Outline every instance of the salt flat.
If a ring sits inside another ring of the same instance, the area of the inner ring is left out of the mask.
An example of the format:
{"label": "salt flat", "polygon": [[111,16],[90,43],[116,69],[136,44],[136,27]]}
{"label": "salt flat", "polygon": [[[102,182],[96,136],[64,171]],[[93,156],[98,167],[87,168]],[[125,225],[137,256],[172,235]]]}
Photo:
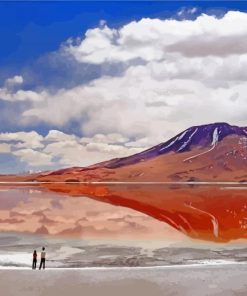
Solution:
{"label": "salt flat", "polygon": [[51,296],[73,295],[108,296],[137,295],[148,296],[169,295],[173,296],[177,295],[186,296],[216,296],[247,295],[247,283],[246,279],[247,269],[247,264],[243,263],[242,264],[204,265],[179,266],[171,268],[167,267],[144,268],[84,269],[48,269],[44,271],[20,270],[0,270],[0,280],[1,294],[7,296],[23,295],[28,296],[42,295]]}

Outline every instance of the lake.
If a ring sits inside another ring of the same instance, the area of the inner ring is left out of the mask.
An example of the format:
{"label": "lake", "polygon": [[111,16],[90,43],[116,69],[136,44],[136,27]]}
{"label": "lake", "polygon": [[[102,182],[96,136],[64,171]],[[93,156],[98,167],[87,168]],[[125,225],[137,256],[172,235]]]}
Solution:
{"label": "lake", "polygon": [[245,246],[247,210],[246,195],[246,185],[237,183],[197,184],[193,183],[185,184],[176,183],[162,184],[110,184],[106,183],[94,184],[43,183],[27,184],[4,184],[0,185],[0,266],[29,267],[33,249],[39,250],[44,244],[47,248],[49,267],[83,267],[122,266],[154,266],[179,264],[235,261],[240,262],[244,260],[247,250]]}

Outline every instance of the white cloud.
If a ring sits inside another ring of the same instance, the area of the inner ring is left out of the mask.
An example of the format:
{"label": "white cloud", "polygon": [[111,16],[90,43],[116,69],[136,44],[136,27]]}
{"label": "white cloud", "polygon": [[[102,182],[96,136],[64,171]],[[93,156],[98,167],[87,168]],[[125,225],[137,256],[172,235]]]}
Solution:
{"label": "white cloud", "polygon": [[12,85],[18,84],[22,84],[24,81],[23,77],[18,75],[15,76],[10,78],[8,78],[5,82],[5,84],[9,86]]}
{"label": "white cloud", "polygon": [[178,11],[177,15],[180,17],[186,17],[188,15],[192,15],[194,14],[199,10],[195,7],[191,7],[193,8],[183,8]]}
{"label": "white cloud", "polygon": [[66,134],[60,131],[56,130],[50,130],[44,139],[45,140],[49,142],[55,142],[71,140],[75,140],[77,137],[73,135]]}
{"label": "white cloud", "polygon": [[[72,122],[80,126],[83,137],[73,136],[52,129],[46,137],[38,139],[36,134],[36,148],[28,143],[32,140],[19,141],[18,146],[12,149],[35,149],[51,157],[53,163],[54,156],[58,156],[60,164],[84,165],[111,158],[123,156],[166,140],[184,129],[193,125],[221,121],[226,121],[232,124],[246,125],[247,111],[246,83],[247,75],[247,13],[230,11],[220,19],[204,14],[193,20],[175,20],[145,19],[131,22],[120,28],[108,28],[104,22],[97,28],[88,30],[84,38],[65,44],[62,52],[73,56],[78,63],[88,63],[111,67],[119,63],[125,65],[123,73],[117,76],[102,76],[94,80],[69,89],[63,88],[52,92],[46,89],[39,91],[10,90],[6,88],[0,89],[0,98],[14,102],[18,101],[29,102],[21,114],[20,125],[45,124],[61,130]],[[186,13],[197,14],[196,8],[192,8]]]}
{"label": "white cloud", "polygon": [[140,152],[142,149],[133,145],[127,146],[128,139],[118,134],[111,134],[107,135],[98,134],[91,138],[81,138],[72,134],[70,135],[57,130],[52,130],[44,137],[35,132],[0,133],[0,153],[7,153],[14,156],[23,163],[25,163],[27,168],[36,170],[43,169],[51,169],[59,167],[74,166],[85,166],[112,158],[121,157],[135,153]]}
{"label": "white cloud", "polygon": [[[105,134],[117,133],[126,138],[136,140],[147,137],[150,146],[165,140],[184,129],[192,125],[218,121],[227,121],[231,123],[242,125],[246,117],[247,104],[246,95],[247,87],[244,81],[245,74],[242,70],[243,65],[229,71],[225,70],[231,67],[218,60],[218,67],[215,61],[210,57],[206,59],[197,58],[192,62],[187,58],[181,58],[179,62],[153,62],[146,65],[130,67],[122,77],[103,77],[85,86],[79,86],[71,90],[64,90],[43,100],[39,103],[34,103],[32,109],[25,111],[23,115],[28,122],[32,121],[46,122],[60,127],[65,126],[72,120],[76,120],[81,124],[82,132],[91,138],[98,133]],[[235,101],[229,99],[237,93],[239,98]],[[58,108],[59,101],[63,102],[62,107]],[[234,71],[239,74],[234,76]],[[234,64],[234,56],[232,61]]]}
{"label": "white cloud", "polygon": [[190,11],[188,12],[192,14],[196,13],[198,9],[195,7],[192,8],[187,11]]}
{"label": "white cloud", "polygon": [[[70,44],[65,50],[71,54],[80,62],[92,63],[97,64],[105,62],[125,62],[133,59],[140,58],[147,62],[164,60],[171,57],[167,51],[167,47],[182,41],[190,40],[192,44],[197,45],[198,41],[197,37],[203,37],[211,39],[217,42],[220,38],[227,37],[239,37],[238,41],[242,41],[247,32],[247,14],[235,11],[229,11],[223,18],[219,19],[215,17],[204,14],[200,16],[195,20],[184,20],[180,21],[171,19],[167,20],[153,19],[145,18],[139,21],[134,21],[124,26],[118,30],[107,27],[99,28],[88,30],[84,38],[76,45]],[[226,49],[230,55],[237,43],[231,43],[232,47]],[[194,14],[196,8],[192,8],[189,12]]]}
{"label": "white cloud", "polygon": [[20,161],[27,163],[32,167],[41,167],[48,166],[52,164],[52,156],[29,148],[27,149],[21,149],[13,152],[13,155],[19,157]]}
{"label": "white cloud", "polygon": [[44,146],[41,142],[43,139],[43,137],[36,132],[34,131],[30,131],[32,132],[25,132],[5,133],[0,133],[0,142],[14,143],[14,147],[17,148],[31,148],[35,149],[37,148],[41,148]]}
{"label": "white cloud", "polygon": [[[139,152],[144,149],[136,147],[130,147],[125,143],[126,139],[120,135],[115,134],[103,135],[98,134],[91,138],[79,138],[73,135],[68,135],[61,137],[56,141],[47,144],[43,151],[53,157],[57,157],[60,159],[58,161],[60,165],[67,166],[84,166],[117,157],[121,157],[135,153]],[[46,141],[47,137],[44,138]]]}
{"label": "white cloud", "polygon": [[15,76],[7,79],[6,78],[4,85],[0,90],[0,100],[8,101],[13,102],[20,101],[35,101],[39,99],[41,94],[43,95],[41,96],[45,96],[46,92],[45,91],[38,93],[34,91],[29,90],[25,90],[19,89],[22,85],[24,81],[23,77],[18,75]]}
{"label": "white cloud", "polygon": [[4,88],[0,88],[0,100],[8,101],[12,102],[21,101],[29,101],[33,102],[38,101],[46,97],[47,93],[46,92],[42,92],[36,93],[35,91],[27,90],[19,90],[15,92],[5,87]]}

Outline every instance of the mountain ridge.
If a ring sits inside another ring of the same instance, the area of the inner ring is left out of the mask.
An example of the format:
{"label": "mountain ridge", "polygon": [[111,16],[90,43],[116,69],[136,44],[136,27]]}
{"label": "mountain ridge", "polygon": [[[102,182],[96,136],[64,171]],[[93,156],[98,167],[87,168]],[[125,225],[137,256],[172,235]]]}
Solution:
{"label": "mountain ridge", "polygon": [[[242,127],[234,126],[221,122],[210,124],[190,127],[167,141],[159,144],[141,152],[127,157],[113,159],[95,164],[87,167],[73,167],[27,175],[28,176],[12,176],[11,178],[16,180],[47,181],[66,181],[84,182],[99,181],[123,182],[139,181],[143,182],[170,181],[231,181],[242,182],[247,180],[247,127]],[[7,176],[0,176],[0,181],[11,179]]]}
{"label": "mountain ridge", "polygon": [[[219,122],[221,123],[216,123],[203,125],[193,126],[183,131],[169,140],[165,142],[161,143],[142,152],[126,157],[111,160],[108,162],[114,162],[105,167],[111,168],[115,168],[122,164],[126,159],[128,164],[132,164],[136,161],[141,161],[142,159],[155,157],[162,154],[173,152],[181,153],[189,150],[192,138],[195,137],[195,141],[191,144],[201,146],[200,144],[209,144],[209,137],[211,136],[212,143],[214,146],[216,141],[221,141],[225,137],[232,134],[242,135],[247,137],[247,127],[243,127],[233,126],[229,124],[224,122]],[[131,158],[134,161],[130,161]],[[217,131],[217,134],[214,132]]]}

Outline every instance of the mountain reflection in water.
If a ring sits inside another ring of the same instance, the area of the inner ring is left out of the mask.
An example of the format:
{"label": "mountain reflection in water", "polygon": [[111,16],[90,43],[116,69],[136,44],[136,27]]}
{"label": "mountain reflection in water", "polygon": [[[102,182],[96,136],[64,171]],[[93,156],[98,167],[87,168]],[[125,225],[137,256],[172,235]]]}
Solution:
{"label": "mountain reflection in water", "polygon": [[[218,242],[225,242],[236,239],[246,238],[247,218],[246,185],[237,183],[225,184],[180,184],[176,183],[164,184],[110,184],[106,183],[98,184],[39,183],[32,185],[28,184],[24,185],[1,185],[2,190],[8,190],[1,192],[1,210],[2,214],[0,226],[2,230],[9,225],[9,230],[20,230],[41,233],[67,235],[83,235],[103,236],[115,233],[125,233],[142,236],[152,237],[156,233],[159,237],[171,235],[178,238],[180,233],[193,238]],[[26,195],[27,190],[37,193],[34,199],[31,194]],[[88,223],[90,219],[95,222],[96,226]],[[167,224],[178,230],[173,232]],[[6,198],[11,191],[14,197]],[[32,229],[28,229],[27,225],[32,225]],[[107,216],[106,211],[112,214]]]}
{"label": "mountain reflection in water", "polygon": [[[89,198],[82,194],[73,194],[71,195],[57,191],[51,192],[48,188],[44,188],[36,186],[31,187],[15,186],[0,187],[0,232],[14,232],[47,235],[51,237],[62,237],[88,239],[92,238],[97,239],[163,239],[175,241],[185,239],[184,235],[178,232],[168,225],[140,212],[124,207],[114,205]],[[78,185],[70,187],[74,189],[79,187]]]}

